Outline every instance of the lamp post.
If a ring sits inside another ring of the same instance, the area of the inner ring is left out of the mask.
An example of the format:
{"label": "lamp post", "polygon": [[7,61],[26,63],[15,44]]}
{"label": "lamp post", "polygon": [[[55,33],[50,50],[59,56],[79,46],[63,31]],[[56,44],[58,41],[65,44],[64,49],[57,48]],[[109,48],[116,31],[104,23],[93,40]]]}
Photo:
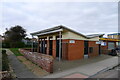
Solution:
{"label": "lamp post", "polygon": [[61,30],[59,33],[59,61],[61,61]]}

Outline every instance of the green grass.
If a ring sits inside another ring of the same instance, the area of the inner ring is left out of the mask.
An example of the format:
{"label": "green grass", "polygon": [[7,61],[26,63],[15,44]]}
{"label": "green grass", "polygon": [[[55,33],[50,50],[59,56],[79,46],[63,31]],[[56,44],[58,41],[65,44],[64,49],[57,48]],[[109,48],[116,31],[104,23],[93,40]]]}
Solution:
{"label": "green grass", "polygon": [[10,48],[11,51],[17,56],[23,56],[19,51],[18,49],[20,48]]}

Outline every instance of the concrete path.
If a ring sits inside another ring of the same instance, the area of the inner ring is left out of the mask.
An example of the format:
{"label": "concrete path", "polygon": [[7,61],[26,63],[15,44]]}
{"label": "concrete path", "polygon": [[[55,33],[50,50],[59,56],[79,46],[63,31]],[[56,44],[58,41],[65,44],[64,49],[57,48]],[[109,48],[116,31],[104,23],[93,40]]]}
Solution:
{"label": "concrete path", "polygon": [[27,67],[26,69],[26,66],[20,62],[12,52],[8,49],[6,49],[8,56],[8,58],[13,69],[18,79],[19,78],[39,78],[31,72]]}
{"label": "concrete path", "polygon": [[119,71],[117,70],[111,70],[104,72],[96,75],[90,78],[119,78]]}
{"label": "concrete path", "polygon": [[95,61],[97,62],[82,65],[78,67],[63,71],[60,72],[55,74],[54,73],[50,75],[43,77],[46,78],[62,78],[71,74],[75,73],[79,73],[87,76],[91,76],[97,73],[110,67],[114,66],[118,64],[118,57],[113,57],[99,61]]}

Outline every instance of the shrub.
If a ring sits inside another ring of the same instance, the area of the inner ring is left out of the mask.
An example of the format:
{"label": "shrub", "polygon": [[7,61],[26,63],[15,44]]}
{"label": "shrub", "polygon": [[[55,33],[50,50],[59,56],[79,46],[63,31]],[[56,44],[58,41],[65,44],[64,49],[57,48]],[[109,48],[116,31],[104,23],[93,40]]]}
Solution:
{"label": "shrub", "polygon": [[8,62],[9,64],[8,58],[6,52],[6,50],[2,50],[2,71],[9,71],[9,67]]}
{"label": "shrub", "polygon": [[10,48],[10,43],[8,42],[2,42],[2,47],[5,48]]}
{"label": "shrub", "polygon": [[6,54],[6,50],[2,50],[2,54]]}
{"label": "shrub", "polygon": [[23,48],[25,46],[24,42],[11,42],[10,44],[10,48]]}
{"label": "shrub", "polygon": [[24,42],[17,42],[16,45],[17,48],[23,48],[25,46]]}

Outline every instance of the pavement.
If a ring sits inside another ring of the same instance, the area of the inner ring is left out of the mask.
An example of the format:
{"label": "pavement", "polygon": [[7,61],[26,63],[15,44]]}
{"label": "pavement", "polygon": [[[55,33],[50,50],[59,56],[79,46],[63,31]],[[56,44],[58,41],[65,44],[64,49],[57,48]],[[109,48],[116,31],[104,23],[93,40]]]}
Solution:
{"label": "pavement", "polygon": [[96,75],[90,78],[119,78],[118,74],[119,74],[118,70],[109,70],[111,71],[106,71]]}
{"label": "pavement", "polygon": [[87,78],[89,77],[79,73],[74,73],[72,74],[71,74],[67,76],[63,77],[64,78]]}
{"label": "pavement", "polygon": [[[109,68],[113,66],[118,65],[118,57],[113,57],[106,55],[101,55],[103,56],[99,56],[94,58],[79,60],[73,61],[64,61],[58,62],[57,60],[54,64],[54,71],[53,73],[43,77],[41,78],[77,78],[75,77],[80,78],[87,78],[96,74]],[[7,48],[7,54],[9,55],[8,57],[12,67],[13,68],[15,73],[18,78],[38,78],[38,76],[37,76],[28,69],[23,63],[19,61],[15,55],[9,50]]]}
{"label": "pavement", "polygon": [[17,78],[39,78],[29,70],[24,64],[20,62],[12,52],[8,49],[6,49],[6,53],[8,54],[8,58],[12,68],[15,73]]}
{"label": "pavement", "polygon": [[29,60],[27,59],[23,56],[17,56],[18,60],[19,60],[31,71],[40,78],[42,78],[42,77],[50,74],[50,73],[46,71],[39,66],[33,63]]}
{"label": "pavement", "polygon": [[115,78],[120,79],[120,74],[119,76],[120,68],[120,64],[118,65],[113,67],[103,72],[101,72],[90,77],[93,78]]}
{"label": "pavement", "polygon": [[[71,69],[63,70],[62,71],[60,67],[59,71],[60,69],[61,71],[54,73],[50,75],[43,77],[46,78],[63,78],[68,76],[68,77],[72,75],[70,74],[74,74],[79,73],[81,75],[85,75],[83,76],[89,77],[98,73],[101,71],[103,71],[113,66],[118,65],[118,57],[109,57],[109,58],[97,61],[97,59],[96,57],[96,62],[94,58],[93,57],[94,62],[89,61],[89,59],[86,61],[85,59],[85,62],[87,62],[87,64],[83,64],[79,66],[71,68]],[[77,64],[81,64],[79,63],[78,62],[80,61],[77,61],[76,65]],[[82,59],[83,62],[82,63],[84,63],[84,59],[83,61]],[[81,76],[81,78],[85,78],[83,77]],[[71,67],[70,64],[69,67]]]}

